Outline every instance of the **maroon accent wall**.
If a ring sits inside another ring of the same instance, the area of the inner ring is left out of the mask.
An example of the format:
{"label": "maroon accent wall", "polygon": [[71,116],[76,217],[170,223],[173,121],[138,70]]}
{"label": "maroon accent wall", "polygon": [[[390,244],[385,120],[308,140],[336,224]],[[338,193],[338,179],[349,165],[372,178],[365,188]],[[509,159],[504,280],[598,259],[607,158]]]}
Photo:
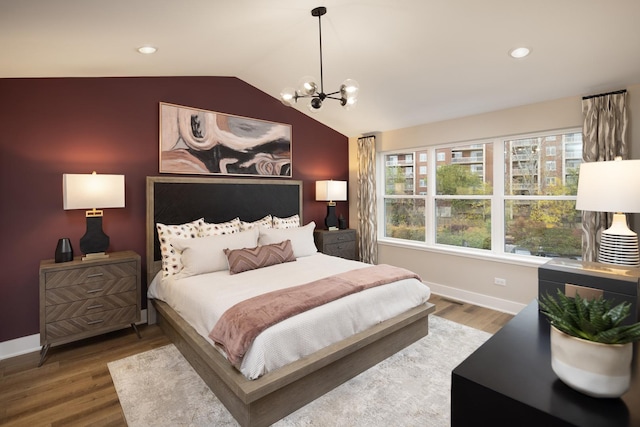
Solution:
{"label": "maroon accent wall", "polygon": [[[348,138],[292,108],[287,108],[276,99],[237,78],[223,77],[153,77],[149,78],[92,78],[0,79],[0,258],[2,265],[0,284],[0,342],[39,333],[38,269],[40,260],[53,258],[57,240],[62,237],[70,237],[75,253],[79,255],[79,240],[85,230],[84,210],[64,211],[62,207],[62,173],[99,173],[125,174],[126,207],[122,209],[106,209],[102,226],[111,239],[110,251],[132,249],[145,257],[145,177],[158,175],[159,125],[159,101],[292,125],[293,178],[304,181],[304,219],[322,226],[327,207],[315,199],[314,181],[321,179],[348,180]],[[339,202],[338,211],[348,218],[347,202]]]}

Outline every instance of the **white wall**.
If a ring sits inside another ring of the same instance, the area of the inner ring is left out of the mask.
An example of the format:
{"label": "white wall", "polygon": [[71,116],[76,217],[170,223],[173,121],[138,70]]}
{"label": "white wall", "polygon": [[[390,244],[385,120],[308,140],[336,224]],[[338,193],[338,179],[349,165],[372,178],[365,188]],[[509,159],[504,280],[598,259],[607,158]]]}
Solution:
{"label": "white wall", "polygon": [[[537,265],[484,259],[415,248],[409,248],[379,243],[379,262],[403,266],[420,274],[424,281],[430,283],[434,292],[459,299],[509,312],[516,312],[537,297]],[[401,129],[376,134],[376,147],[378,152],[512,135],[582,126],[581,95],[477,115]],[[629,141],[631,145],[631,158],[640,158],[640,125],[633,127],[634,122],[640,123],[640,84],[626,88],[630,123]],[[350,172],[350,224],[357,224],[356,194],[357,190],[357,136],[349,140]],[[507,286],[494,285],[494,277],[506,278]],[[634,230],[640,223],[640,214],[633,217]]]}

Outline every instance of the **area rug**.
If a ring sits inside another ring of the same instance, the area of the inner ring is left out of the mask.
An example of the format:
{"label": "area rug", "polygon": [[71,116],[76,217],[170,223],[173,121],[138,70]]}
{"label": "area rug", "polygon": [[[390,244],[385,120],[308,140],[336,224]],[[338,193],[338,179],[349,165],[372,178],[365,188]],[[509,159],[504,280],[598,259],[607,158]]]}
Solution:
{"label": "area rug", "polygon": [[[429,335],[274,424],[279,427],[318,426],[351,426],[355,427],[398,426],[423,426],[444,427],[450,425],[450,395],[451,371],[492,335],[431,315]],[[170,344],[166,346],[109,363],[108,366],[127,422],[130,427],[149,426],[239,426],[234,419],[174,346]]]}

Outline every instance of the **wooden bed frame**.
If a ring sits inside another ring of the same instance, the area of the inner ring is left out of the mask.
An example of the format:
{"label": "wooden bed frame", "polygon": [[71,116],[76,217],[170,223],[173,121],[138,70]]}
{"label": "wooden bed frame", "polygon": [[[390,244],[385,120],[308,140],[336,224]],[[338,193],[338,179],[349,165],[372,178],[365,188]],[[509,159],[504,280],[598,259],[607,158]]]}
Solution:
{"label": "wooden bed frame", "polygon": [[[428,316],[436,308],[430,303],[413,309],[254,380],[249,380],[231,366],[229,362],[174,311],[162,301],[151,300],[148,307],[150,323],[156,319],[163,330],[241,426],[268,426],[291,413],[428,334]],[[239,217],[248,221],[258,219],[269,213],[284,217],[294,202],[298,213],[302,213],[302,182],[290,180],[284,181],[241,179],[162,177],[147,177],[147,264],[149,283],[161,267],[154,246],[156,221],[171,224],[187,222],[197,218],[186,212],[168,213],[157,198],[162,191],[158,191],[159,186],[177,184],[179,196],[190,200],[193,196],[184,196],[183,185],[194,184],[212,189],[213,193],[200,195],[204,199],[215,197],[220,187],[233,188],[232,192],[239,193],[240,202],[227,200],[221,214],[207,213],[204,218],[209,222],[219,222],[231,219],[224,217],[230,209],[236,209],[235,203],[249,205],[254,217]],[[270,191],[287,193],[285,203],[280,196],[266,198],[266,204],[258,207],[252,193],[254,189],[261,194]],[[181,210],[183,206],[178,201],[169,203],[169,211],[173,211],[172,206]],[[269,206],[275,200],[278,206]],[[175,222],[165,220],[176,217]]]}

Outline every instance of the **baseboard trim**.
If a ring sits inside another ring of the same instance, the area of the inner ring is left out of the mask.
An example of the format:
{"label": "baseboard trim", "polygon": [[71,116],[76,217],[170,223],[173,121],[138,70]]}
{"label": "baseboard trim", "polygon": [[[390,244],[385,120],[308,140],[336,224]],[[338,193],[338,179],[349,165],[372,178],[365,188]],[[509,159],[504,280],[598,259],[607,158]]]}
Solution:
{"label": "baseboard trim", "polygon": [[[7,341],[0,342],[0,360],[8,359],[9,358],[33,352],[40,351],[41,348],[40,343],[40,333]],[[143,309],[141,312],[141,320],[137,324],[147,324],[147,309]]]}
{"label": "baseboard trim", "polygon": [[425,282],[430,288],[433,293],[441,296],[487,308],[514,315],[526,307],[526,304],[519,303],[494,297],[489,296],[482,294],[430,282]]}

